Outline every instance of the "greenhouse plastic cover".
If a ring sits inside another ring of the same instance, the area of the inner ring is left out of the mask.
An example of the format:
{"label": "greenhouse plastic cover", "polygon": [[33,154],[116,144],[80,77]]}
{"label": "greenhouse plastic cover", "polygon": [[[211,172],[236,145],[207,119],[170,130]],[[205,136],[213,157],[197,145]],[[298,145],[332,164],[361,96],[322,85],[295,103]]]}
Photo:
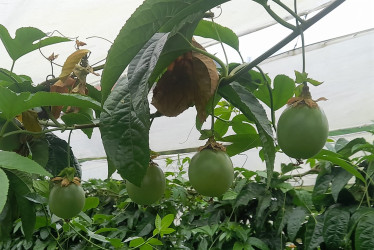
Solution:
{"label": "greenhouse plastic cover", "polygon": [[[328,100],[320,103],[329,120],[330,130],[373,124],[374,88],[374,23],[372,16],[373,1],[369,0],[346,1],[335,10],[305,32],[306,42],[306,70],[311,78],[324,82],[321,86],[310,88],[314,99],[325,96]],[[0,0],[0,21],[13,35],[17,28],[27,26],[37,27],[45,32],[51,32],[55,30],[69,37],[75,37],[88,43],[86,48],[92,51],[90,59],[93,62],[104,59],[110,46],[105,40],[87,37],[99,36],[113,41],[125,21],[142,1],[121,1],[117,0],[105,1],[46,1],[38,0],[28,1]],[[212,11],[220,16],[215,21],[230,28],[239,35],[249,34],[240,38],[240,48],[244,58],[249,61],[255,58],[291,32],[277,25],[262,29],[275,23],[258,4],[248,0],[233,0]],[[172,151],[195,148],[202,145],[205,141],[198,141],[199,134],[194,127],[196,111],[192,107],[176,118],[163,117],[155,119],[150,132],[150,146],[153,151]],[[261,68],[273,79],[278,74],[285,74],[294,79],[294,70],[301,71],[301,51],[293,47],[300,47],[300,40],[295,39],[274,56],[261,64]],[[79,131],[73,131],[72,148],[78,159],[104,157],[105,153],[101,141],[99,132],[96,128],[91,140]],[[15,73],[30,75],[35,83],[42,82],[51,71],[49,63],[36,51],[20,59],[15,66]],[[265,166],[258,156],[258,150],[250,150],[233,158],[234,165],[255,170],[264,170]],[[83,178],[106,178],[106,160],[96,160],[83,162]],[[42,53],[48,56],[53,52],[62,55],[57,60],[61,65],[68,55],[73,52],[71,44],[61,44],[43,48]],[[298,0],[298,12],[306,14],[324,7],[333,1]],[[10,68],[11,61],[7,56],[4,48],[0,45],[0,68]],[[220,45],[214,45],[207,48],[210,53],[217,53],[218,57],[223,57]],[[282,154],[277,154],[277,167],[280,161],[291,161]],[[227,48],[230,61],[239,59],[234,53]],[[98,84],[100,77],[90,76],[88,82]],[[293,8],[293,1],[282,1]],[[56,133],[67,140],[67,133]],[[285,19],[289,18],[286,13],[278,12]],[[200,40],[206,46],[212,44],[204,40]],[[277,110],[275,117],[279,117],[281,110]],[[159,161],[171,155],[162,156]],[[191,156],[192,152],[181,156]]]}

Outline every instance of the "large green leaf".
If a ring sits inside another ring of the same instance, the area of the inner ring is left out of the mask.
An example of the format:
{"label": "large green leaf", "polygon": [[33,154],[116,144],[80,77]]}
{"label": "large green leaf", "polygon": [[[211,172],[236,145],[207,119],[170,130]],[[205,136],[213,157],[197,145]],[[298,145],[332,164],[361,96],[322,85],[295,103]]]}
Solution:
{"label": "large green leaf", "polygon": [[[294,92],[295,84],[293,80],[287,76],[285,75],[277,75],[274,79],[273,83],[274,87],[270,89],[272,95],[273,105],[273,110],[277,110],[284,106],[291,97],[293,96]],[[271,100],[269,90],[268,88],[265,82],[265,84],[263,84],[254,92],[255,96],[265,103],[268,107],[271,107]]]}
{"label": "large green leaf", "polygon": [[291,217],[290,215],[287,222],[287,230],[288,236],[291,242],[294,240],[299,230],[304,223],[307,215],[308,215],[307,210],[302,207],[297,207],[293,209],[291,213]]}
{"label": "large green leaf", "polygon": [[271,138],[273,138],[273,134],[270,122],[263,107],[254,95],[248,90],[237,82],[232,82],[234,83],[224,85],[219,88],[219,94],[237,108],[250,120],[254,120]]}
{"label": "large green leaf", "polygon": [[254,182],[250,182],[244,187],[243,188],[238,195],[235,202],[234,207],[238,207],[242,205],[246,206],[251,201],[254,199],[264,195],[265,191],[265,186]]}
{"label": "large green leaf", "polygon": [[344,238],[347,233],[348,228],[348,224],[350,217],[350,213],[346,210],[340,207],[334,207],[328,209],[325,214],[324,224],[323,229],[323,237],[325,242],[328,249],[338,249],[342,246]]}
{"label": "large green leaf", "polygon": [[219,94],[236,107],[250,120],[254,120],[258,131],[263,149],[264,158],[266,165],[268,177],[268,187],[270,184],[271,178],[274,167],[275,153],[275,148],[272,129],[269,121],[266,114],[265,110],[253,94],[249,90],[238,83],[234,81],[233,83],[225,85],[219,88]]}
{"label": "large green leaf", "polygon": [[202,37],[207,38],[213,39],[217,41],[220,41],[228,45],[237,51],[239,51],[239,40],[237,35],[230,29],[226,27],[220,25],[214,22],[209,21],[205,20],[201,20],[195,30],[194,35]]}
{"label": "large green leaf", "polygon": [[1,189],[0,198],[0,214],[3,209],[6,203],[7,199],[8,190],[9,186],[9,181],[4,171],[0,168],[0,191]]}
{"label": "large green leaf", "polygon": [[16,30],[16,35],[13,40],[8,31],[4,26],[0,24],[0,37],[10,57],[15,61],[22,56],[30,52],[42,47],[62,42],[70,41],[70,39],[62,37],[51,37],[45,38],[47,35],[39,29],[31,27],[23,27]]}
{"label": "large green leaf", "polygon": [[331,193],[335,201],[336,203],[340,192],[352,177],[352,174],[348,172],[342,168],[338,168],[338,167],[333,169],[333,177],[331,187]]}
{"label": "large green leaf", "polygon": [[21,214],[22,228],[25,235],[26,239],[31,240],[31,239],[36,221],[36,216],[35,207],[33,203],[24,196],[31,192],[29,188],[21,178],[11,172],[6,172],[9,179],[10,187],[14,192],[16,197],[18,208]]}
{"label": "large green leaf", "polygon": [[336,152],[342,155],[346,159],[347,159],[351,156],[356,153],[356,150],[355,149],[364,145],[369,145],[372,147],[374,146],[372,145],[367,143],[365,139],[363,138],[356,138],[350,141],[344,140],[344,138],[339,138],[335,146]]}
{"label": "large green leaf", "polygon": [[104,103],[115,83],[130,62],[153,35],[158,32],[170,32],[177,25],[188,16],[197,12],[203,12],[230,0],[205,1],[207,0],[147,0],[139,7],[138,7],[122,28],[109,51],[106,63],[103,72],[101,81],[102,93],[102,103]]}
{"label": "large green leaf", "polygon": [[6,203],[4,207],[0,213],[0,242],[5,241],[5,240],[10,238],[10,233],[12,232],[13,226],[13,221],[19,217],[16,198],[12,189],[9,189],[8,196]]}
{"label": "large green leaf", "polygon": [[[12,91],[7,88],[0,87],[0,115],[6,119],[10,119],[23,112],[27,110],[35,107],[46,106],[75,106],[79,107],[90,108],[100,110],[102,109],[100,103],[87,96],[76,94],[65,94],[50,92],[40,92],[33,94],[27,92],[23,92],[19,94]],[[13,105],[16,103],[18,105]]]}
{"label": "large green leaf", "polygon": [[322,149],[317,155],[312,158],[314,158],[320,160],[324,160],[328,161],[341,167],[354,176],[359,179],[366,183],[366,180],[356,168],[356,167],[349,162],[347,160],[343,159],[343,156],[337,153],[330,151]]}
{"label": "large green leaf", "polygon": [[271,184],[271,180],[273,175],[275,159],[276,150],[275,147],[273,137],[268,134],[258,122],[256,122],[257,129],[259,134],[262,146],[263,161],[264,160],[265,160],[267,173],[267,187],[269,188]]}
{"label": "large green leaf", "polygon": [[304,233],[305,238],[303,243],[305,244],[305,248],[306,250],[310,250],[318,248],[323,241],[324,241],[322,233],[323,229],[323,215],[319,215],[315,217],[311,216],[310,216],[308,221],[306,225],[305,234]]}
{"label": "large green leaf", "polygon": [[226,147],[226,151],[229,156],[233,156],[241,153],[255,147],[261,146],[261,142],[258,134],[237,134],[235,135],[231,135],[224,137],[221,141],[227,142],[231,142],[231,144],[227,146]]}
{"label": "large green leaf", "polygon": [[355,249],[360,250],[370,250],[374,249],[374,211],[370,212],[372,213],[368,213],[363,216],[358,223],[355,233]]}
{"label": "large green leaf", "polygon": [[36,139],[31,142],[29,147],[32,158],[32,159],[40,165],[44,167],[46,167],[48,161],[49,155],[49,145],[47,141],[45,139],[41,138],[40,139]]}
{"label": "large green leaf", "polygon": [[46,165],[46,169],[54,176],[57,176],[63,169],[67,167],[71,167],[75,168],[77,176],[80,177],[82,173],[80,165],[78,161],[74,155],[72,150],[70,148],[70,166],[68,163],[68,153],[67,151],[68,147],[68,143],[64,140],[58,137],[52,133],[48,133],[45,135],[45,139],[47,142],[49,147],[48,150],[48,160]]}
{"label": "large green leaf", "polygon": [[147,49],[142,50],[142,56],[137,57],[138,61],[136,69],[131,75],[131,79],[124,78],[117,84],[105,103],[104,107],[106,107],[111,113],[102,113],[100,119],[101,124],[100,129],[104,147],[108,158],[121,176],[136,185],[140,185],[142,179],[146,172],[150,160],[149,143],[149,132],[150,122],[149,105],[147,97],[148,93],[148,80],[158,58],[167,39],[168,34],[162,34],[158,33],[152,39],[153,43],[148,43]]}
{"label": "large green leaf", "polygon": [[270,193],[269,192],[265,192],[262,196],[258,197],[258,205],[256,211],[256,213],[255,224],[258,229],[262,228],[264,223],[265,223],[267,217],[266,215],[266,211],[269,206],[270,206],[272,201],[272,197]]}
{"label": "large green leaf", "polygon": [[8,169],[14,169],[25,172],[33,174],[37,174],[51,177],[50,173],[47,172],[44,168],[34,161],[28,158],[19,155],[13,152],[4,151],[0,151],[0,167]]}

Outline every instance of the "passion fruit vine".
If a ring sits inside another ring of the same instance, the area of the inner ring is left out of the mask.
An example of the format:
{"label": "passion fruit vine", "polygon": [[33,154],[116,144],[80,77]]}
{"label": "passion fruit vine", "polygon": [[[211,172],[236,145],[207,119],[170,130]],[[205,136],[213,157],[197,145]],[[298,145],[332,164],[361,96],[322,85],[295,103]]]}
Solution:
{"label": "passion fruit vine", "polygon": [[157,201],[161,198],[164,193],[166,185],[165,177],[163,171],[155,163],[151,162],[143,179],[140,187],[137,186],[126,180],[126,186],[128,193],[129,197],[136,203],[140,205],[149,205]]}
{"label": "passion fruit vine", "polygon": [[328,135],[329,127],[327,118],[323,111],[316,102],[311,99],[308,87],[304,87],[302,97],[291,98],[288,103],[288,107],[283,112],[278,120],[277,129],[277,138],[279,146],[286,155],[298,159],[307,159],[317,154],[325,145]]}
{"label": "passion fruit vine", "polygon": [[214,197],[218,197],[225,193],[229,189],[232,184],[234,177],[234,173],[232,161],[225,151],[224,147],[218,143],[212,142],[208,142],[209,145],[204,146],[201,150],[192,157],[189,167],[188,172],[189,180],[193,188],[199,193],[206,196]]}

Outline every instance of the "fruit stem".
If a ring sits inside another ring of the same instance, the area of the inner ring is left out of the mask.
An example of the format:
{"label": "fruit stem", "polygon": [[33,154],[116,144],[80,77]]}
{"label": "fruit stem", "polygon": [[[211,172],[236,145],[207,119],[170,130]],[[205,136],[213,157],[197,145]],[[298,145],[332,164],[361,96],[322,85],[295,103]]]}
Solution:
{"label": "fruit stem", "polygon": [[70,151],[71,147],[70,148],[71,135],[73,130],[70,130],[68,138],[67,149],[67,166],[70,167],[70,155],[71,153],[70,154],[71,149]]}
{"label": "fruit stem", "polygon": [[[228,65],[228,59],[227,54],[222,41],[218,31],[216,25],[214,25],[214,28],[216,33],[221,46],[223,51],[226,62],[226,65]],[[214,20],[213,16],[212,18],[211,16],[211,20],[213,24],[215,24]]]}
{"label": "fruit stem", "polygon": [[[306,67],[306,62],[305,57],[306,59],[305,52],[305,44],[304,33],[302,28],[299,23],[300,22],[300,18],[298,19],[296,19],[296,26],[299,31],[302,45],[302,72],[305,73]],[[297,12],[297,0],[294,0],[294,8],[295,12],[294,12],[298,17]],[[304,82],[304,85],[306,85],[306,82]]]}
{"label": "fruit stem", "polygon": [[303,86],[302,91],[300,95],[301,98],[306,99],[312,99],[311,94],[309,90],[309,89],[308,85],[304,83]]}
{"label": "fruit stem", "polygon": [[14,66],[16,61],[14,60],[13,59],[11,67],[10,72],[13,73]]}

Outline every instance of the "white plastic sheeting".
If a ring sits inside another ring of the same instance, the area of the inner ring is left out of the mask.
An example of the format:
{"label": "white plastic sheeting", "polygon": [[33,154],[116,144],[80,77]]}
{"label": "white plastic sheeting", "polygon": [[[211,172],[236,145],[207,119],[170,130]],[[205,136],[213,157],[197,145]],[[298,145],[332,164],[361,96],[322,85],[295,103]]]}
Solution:
{"label": "white plastic sheeting", "polygon": [[[325,82],[322,86],[311,89],[314,98],[325,96],[329,100],[320,104],[329,118],[331,130],[372,123],[373,117],[372,109],[374,102],[372,96],[374,85],[374,62],[374,31],[357,32],[374,27],[372,13],[374,0],[348,0],[335,10],[305,32],[306,44],[314,44],[307,47],[306,61],[307,65],[306,69],[310,77]],[[52,0],[48,1],[38,0],[0,0],[0,22],[13,34],[17,28],[27,26],[37,27],[45,32],[52,32],[56,30],[69,37],[75,37],[88,43],[86,48],[92,51],[90,59],[91,63],[104,59],[110,46],[107,41],[100,39],[85,39],[92,36],[99,36],[113,41],[126,20],[142,1],[138,0],[113,0],[109,1],[89,0],[76,1],[70,0],[60,1]],[[255,32],[240,38],[240,47],[243,57],[247,60],[253,59],[291,32],[285,28],[276,25],[260,30],[274,23],[262,7],[250,0],[233,0],[212,11],[219,16],[215,21],[234,30],[239,35]],[[151,148],[156,151],[172,150],[197,147],[205,143],[198,140],[199,135],[194,127],[196,110],[191,108],[177,118],[162,117],[155,120],[151,128],[150,141]],[[273,78],[277,74],[284,74],[294,77],[293,70],[301,70],[301,59],[300,50],[293,50],[289,53],[281,54],[266,61],[260,67]],[[15,66],[15,73],[30,75],[36,83],[43,81],[51,71],[49,63],[36,51],[20,59]],[[72,144],[75,155],[79,158],[101,157],[105,156],[99,133],[96,128],[92,139],[88,140],[86,136],[79,131],[73,131]],[[253,170],[266,169],[259,158],[257,150],[250,150],[233,158],[234,166],[242,166]],[[106,178],[106,160],[96,160],[83,163],[83,179],[93,178]],[[73,43],[65,43],[43,48],[42,51],[47,57],[53,52],[60,55],[56,62],[62,64],[68,55],[74,51]],[[305,14],[310,12],[332,2],[327,0],[298,0],[298,11]],[[10,68],[11,62],[4,48],[0,45],[0,68]],[[275,3],[267,1],[272,5],[272,9],[285,19],[289,18],[288,14],[278,9]],[[296,39],[279,52],[284,52],[300,45],[300,40]],[[216,45],[207,49],[223,58],[220,46]],[[228,48],[229,61],[239,61],[237,55]],[[290,160],[283,155],[278,154],[276,167],[280,167],[278,162]],[[99,82],[100,77],[90,76],[89,82]],[[353,35],[337,39],[325,40],[350,33]],[[293,9],[293,0],[282,0],[289,6]],[[67,134],[56,133],[67,140]],[[59,75],[59,69],[55,67],[55,74]],[[163,161],[164,156],[160,158],[159,162]],[[277,118],[281,111],[277,111]]]}
{"label": "white plastic sheeting", "polygon": [[[324,83],[317,87],[311,87],[312,95],[316,98],[325,97],[329,100],[318,103],[324,110],[328,118],[331,130],[358,126],[373,123],[374,117],[373,109],[374,103],[372,96],[374,92],[374,71],[369,69],[374,69],[374,29],[311,45],[306,47],[307,69],[309,76]],[[199,134],[194,126],[196,111],[192,107],[179,116],[174,118],[162,117],[155,119],[151,128],[150,139],[151,149],[155,151],[163,151],[199,147],[205,142],[198,140]],[[262,69],[273,78],[278,74],[285,74],[294,78],[294,70],[301,70],[301,59],[300,48],[271,58],[261,65]],[[78,157],[91,157],[104,156],[104,152],[99,139],[99,133],[94,133],[95,144],[84,138],[83,134],[75,131],[72,138],[73,148]],[[258,158],[258,149],[253,149],[233,158],[234,165],[254,170],[265,170],[265,164]],[[101,161],[83,163],[88,168],[100,169],[100,173],[105,169],[98,166],[105,166],[105,161]],[[282,154],[277,154],[276,169],[279,170],[280,162],[290,162],[289,158]],[[367,134],[344,136],[349,138],[361,136],[371,140],[374,139]],[[87,170],[88,178],[99,173]],[[311,184],[313,179],[306,179],[304,184]],[[282,110],[276,111],[276,118],[281,114]],[[182,156],[192,156],[191,152]],[[160,162],[167,156],[162,156]],[[339,64],[341,67],[332,67]],[[209,118],[206,125],[209,126]]]}
{"label": "white plastic sheeting", "polygon": [[[59,32],[68,37],[76,38],[87,43],[84,48],[91,50],[90,64],[104,59],[111,44],[101,39],[85,39],[94,36],[99,36],[113,41],[126,21],[143,1],[139,0],[112,0],[108,1],[92,0],[66,0],[62,1],[52,0],[0,0],[0,23],[8,29],[12,36],[17,28],[30,26],[36,27],[47,33]],[[220,9],[216,8],[212,10],[218,17],[215,21],[230,28],[240,36],[260,29],[276,23],[260,5],[250,0],[232,0],[222,5]],[[20,58],[15,65],[14,72],[31,76],[35,83],[42,82],[51,72],[49,63],[37,51]],[[64,43],[41,49],[47,57],[53,52],[60,55],[55,62],[61,64],[65,61],[68,55],[74,51],[73,43]],[[333,1],[329,0],[297,0],[299,13],[308,13],[316,9],[320,8]],[[10,68],[11,64],[10,58],[6,56],[6,50],[0,45],[0,66],[4,68]],[[273,10],[283,18],[289,19],[290,15],[270,0],[269,2]],[[89,76],[88,81],[99,83],[99,77]],[[293,9],[293,0],[282,0],[287,5]]]}

